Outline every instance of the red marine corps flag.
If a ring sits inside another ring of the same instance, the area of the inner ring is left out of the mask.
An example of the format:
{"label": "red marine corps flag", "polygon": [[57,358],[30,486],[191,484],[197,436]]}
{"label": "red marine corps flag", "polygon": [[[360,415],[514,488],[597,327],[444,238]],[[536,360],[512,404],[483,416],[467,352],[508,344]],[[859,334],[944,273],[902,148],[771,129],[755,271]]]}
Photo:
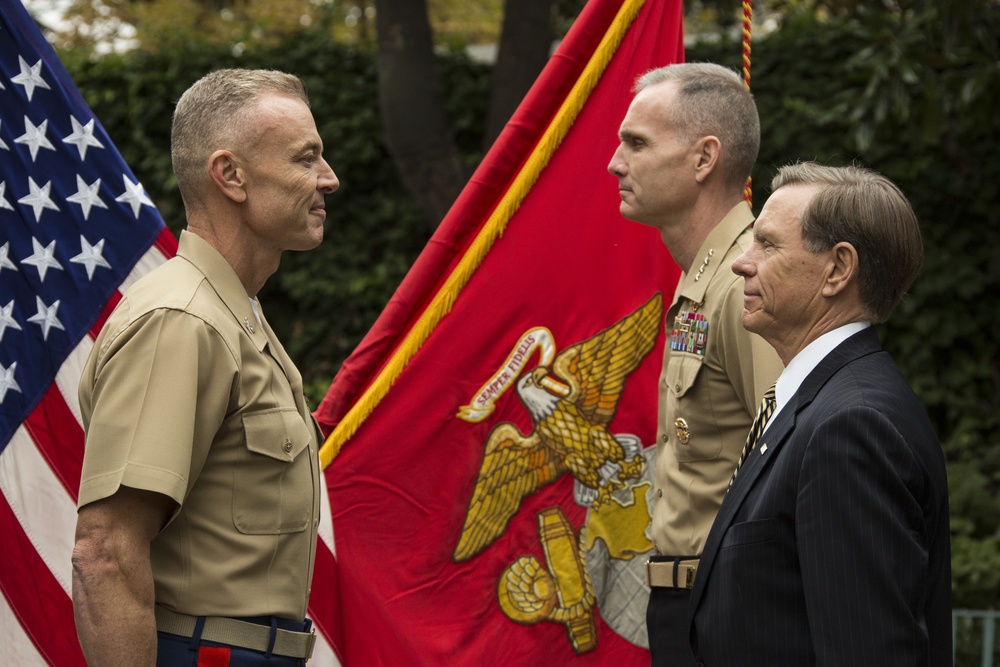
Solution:
{"label": "red marine corps flag", "polygon": [[656,395],[664,341],[662,319],[679,274],[656,231],[621,218],[616,179],[606,172],[638,74],[683,59],[680,0],[591,0],[361,345],[345,363],[316,414],[329,436],[321,452],[330,494],[337,549],[316,569],[330,585],[320,616],[335,619],[334,646],[345,667],[388,665],[648,665],[642,564],[652,547],[647,532],[656,429]]}

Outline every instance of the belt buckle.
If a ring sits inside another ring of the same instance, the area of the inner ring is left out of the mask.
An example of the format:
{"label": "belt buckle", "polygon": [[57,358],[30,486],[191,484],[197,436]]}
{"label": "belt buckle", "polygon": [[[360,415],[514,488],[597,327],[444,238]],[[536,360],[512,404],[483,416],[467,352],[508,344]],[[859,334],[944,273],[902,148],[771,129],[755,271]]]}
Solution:
{"label": "belt buckle", "polygon": [[312,656],[316,641],[316,633],[314,627],[310,631],[310,635],[307,639],[306,647],[304,659],[308,661]]}
{"label": "belt buckle", "polygon": [[689,589],[693,588],[697,565],[688,565],[685,578],[685,587]]}
{"label": "belt buckle", "polygon": [[651,580],[651,566],[653,562],[650,558],[646,560],[644,569],[645,573],[645,582],[647,586],[652,587]]}

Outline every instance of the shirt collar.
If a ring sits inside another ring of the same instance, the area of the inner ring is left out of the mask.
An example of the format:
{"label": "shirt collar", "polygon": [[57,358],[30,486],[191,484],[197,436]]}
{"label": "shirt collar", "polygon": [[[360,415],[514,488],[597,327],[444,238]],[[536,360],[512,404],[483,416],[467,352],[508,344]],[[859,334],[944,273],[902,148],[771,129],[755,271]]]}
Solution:
{"label": "shirt collar", "polygon": [[225,304],[241,327],[248,333],[258,349],[262,349],[268,340],[262,331],[264,324],[257,325],[258,315],[252,307],[245,288],[229,262],[209,243],[189,230],[182,230],[178,243],[177,255],[187,260],[201,271],[207,281]]}
{"label": "shirt collar", "polygon": [[820,336],[795,355],[778,378],[775,391],[776,401],[776,408],[768,423],[773,423],[776,415],[798,390],[804,380],[828,354],[848,338],[870,326],[870,322],[853,322],[841,326]]}
{"label": "shirt collar", "polygon": [[729,211],[710,233],[697,253],[690,271],[681,276],[677,292],[677,297],[683,297],[695,303],[702,302],[709,284],[716,273],[720,270],[729,271],[731,267],[721,265],[729,249],[744,230],[754,222],[753,214],[747,203],[742,201]]}

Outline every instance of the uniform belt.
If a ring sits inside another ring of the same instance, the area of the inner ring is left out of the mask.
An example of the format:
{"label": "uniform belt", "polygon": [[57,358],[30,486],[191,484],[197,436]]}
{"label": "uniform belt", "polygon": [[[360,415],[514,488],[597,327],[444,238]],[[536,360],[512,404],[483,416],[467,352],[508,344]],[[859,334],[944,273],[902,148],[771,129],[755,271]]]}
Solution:
{"label": "uniform belt", "polygon": [[[270,646],[272,627],[226,617],[207,616],[201,634],[201,640],[219,643],[266,653],[270,649],[271,653],[288,657],[306,659],[311,657],[316,639],[315,632],[300,632],[276,628],[273,646]],[[194,636],[198,617],[182,614],[157,605],[155,611],[157,631],[188,637]]]}
{"label": "uniform belt", "polygon": [[651,587],[661,587],[685,589],[693,588],[697,568],[699,561],[698,557],[670,558],[660,556],[654,559],[647,560],[645,570],[647,585]]}

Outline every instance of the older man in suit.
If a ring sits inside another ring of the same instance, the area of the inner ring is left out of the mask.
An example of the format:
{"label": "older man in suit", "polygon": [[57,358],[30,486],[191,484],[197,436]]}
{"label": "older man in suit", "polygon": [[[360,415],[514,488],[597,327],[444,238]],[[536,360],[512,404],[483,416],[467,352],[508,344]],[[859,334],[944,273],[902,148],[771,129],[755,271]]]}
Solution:
{"label": "older man in suit", "polygon": [[765,397],[760,422],[755,423],[727,494],[708,537],[692,593],[691,643],[702,666],[726,666],[806,667],[811,665],[936,667],[951,664],[949,515],[945,466],[940,444],[924,411],[890,355],[881,349],[873,324],[886,320],[919,271],[923,247],[916,218],[904,195],[885,177],[860,167],[829,168],[811,162],[782,167],[772,183],[773,193],[756,221],[753,246],[733,263],[733,271],[745,278],[743,325],[774,346],[785,367],[774,388],[775,404]]}

